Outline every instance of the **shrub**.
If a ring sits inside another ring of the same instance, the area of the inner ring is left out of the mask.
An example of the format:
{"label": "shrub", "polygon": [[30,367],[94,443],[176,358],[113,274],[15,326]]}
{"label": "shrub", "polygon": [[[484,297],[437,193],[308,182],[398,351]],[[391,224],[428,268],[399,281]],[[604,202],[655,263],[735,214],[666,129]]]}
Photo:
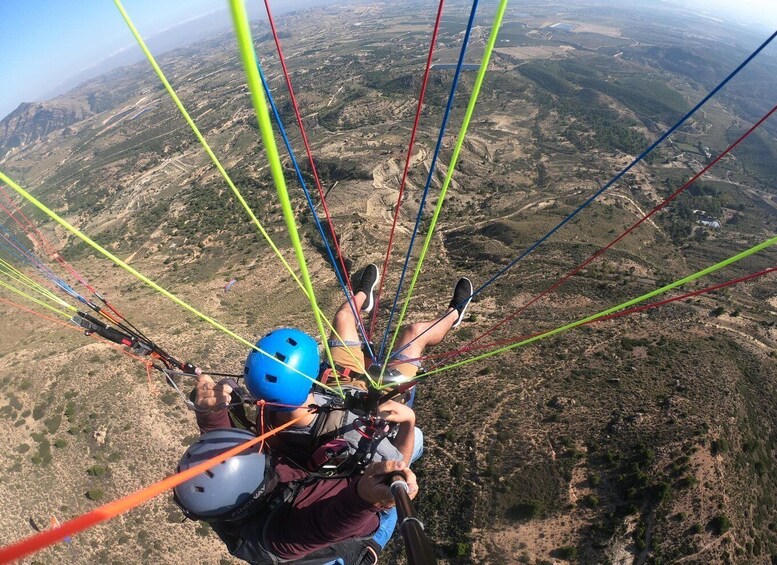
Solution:
{"label": "shrub", "polygon": [[544,509],[541,501],[536,500],[530,500],[530,501],[517,504],[511,507],[507,511],[507,518],[517,521],[527,521],[542,516]]}
{"label": "shrub", "polygon": [[94,488],[96,489],[91,489],[87,491],[85,495],[88,500],[95,501],[99,501],[103,499],[105,495],[103,489]]}
{"label": "shrub", "polygon": [[595,495],[594,494],[590,494],[583,498],[583,503],[587,506],[591,508],[594,508],[599,506],[600,502],[599,498]]}
{"label": "shrub", "polygon": [[657,501],[662,501],[669,497],[671,490],[671,485],[666,482],[662,481],[657,483],[651,487],[651,492]]}
{"label": "shrub", "polygon": [[43,416],[44,415],[46,410],[46,405],[44,404],[40,404],[42,405],[35,406],[32,412],[33,419],[36,420],[40,420]]}
{"label": "shrub", "polygon": [[59,439],[55,440],[54,445],[57,448],[63,448],[67,446],[67,441],[64,439]]}
{"label": "shrub", "polygon": [[719,536],[725,533],[730,529],[731,525],[730,520],[723,514],[716,515],[710,522],[709,526],[714,535],[718,535]]}
{"label": "shrub", "polygon": [[49,434],[53,434],[57,432],[60,426],[61,422],[61,415],[56,415],[46,420],[45,419],[44,423],[46,427]]}
{"label": "shrub", "polygon": [[456,557],[463,558],[469,556],[470,552],[470,544],[463,542],[458,542],[456,545]]}
{"label": "shrub", "polygon": [[86,470],[88,475],[93,476],[99,477],[105,475],[108,471],[107,467],[99,465],[95,465],[91,467]]}
{"label": "shrub", "polygon": [[711,443],[711,450],[713,455],[716,455],[720,453],[727,453],[729,450],[729,444],[725,438],[722,437],[715,440]]}
{"label": "shrub", "polygon": [[178,401],[179,396],[175,393],[174,392],[170,392],[164,395],[163,395],[161,399],[164,404],[168,406],[170,406],[174,404]]}
{"label": "shrub", "polygon": [[577,556],[577,548],[573,546],[561,546],[552,552],[553,556],[561,559],[570,560],[574,560]]}
{"label": "shrub", "polygon": [[36,462],[44,465],[48,465],[52,461],[51,450],[51,445],[49,441],[45,439],[39,443],[38,449],[38,453],[36,455],[40,460]]}
{"label": "shrub", "polygon": [[16,450],[17,452],[22,454],[28,452],[31,448],[29,444],[23,443],[18,446],[17,446]]}

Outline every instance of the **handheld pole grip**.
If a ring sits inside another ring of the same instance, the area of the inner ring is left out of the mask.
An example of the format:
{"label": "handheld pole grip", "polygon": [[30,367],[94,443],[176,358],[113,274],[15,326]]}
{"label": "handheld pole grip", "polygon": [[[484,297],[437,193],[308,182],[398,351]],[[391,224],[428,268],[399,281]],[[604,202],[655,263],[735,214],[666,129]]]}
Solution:
{"label": "handheld pole grip", "polygon": [[390,489],[395,501],[398,514],[397,526],[405,544],[407,558],[410,565],[436,565],[437,561],[434,551],[425,534],[423,524],[419,519],[408,493],[408,486],[402,474],[396,473],[390,477]]}

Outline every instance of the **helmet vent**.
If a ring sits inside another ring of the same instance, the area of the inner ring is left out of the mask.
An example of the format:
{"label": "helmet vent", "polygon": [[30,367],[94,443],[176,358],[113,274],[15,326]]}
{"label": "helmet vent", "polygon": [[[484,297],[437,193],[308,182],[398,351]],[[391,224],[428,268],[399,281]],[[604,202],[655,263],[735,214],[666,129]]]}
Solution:
{"label": "helmet vent", "polygon": [[210,470],[206,470],[205,473],[208,477],[213,478],[214,476],[213,472]]}
{"label": "helmet vent", "polygon": [[205,491],[204,487],[200,486],[195,486],[195,490],[198,492],[203,493]]}
{"label": "helmet vent", "polygon": [[288,337],[286,341],[291,345],[293,346],[297,346],[298,344],[298,342],[294,339],[290,337]]}
{"label": "helmet vent", "polygon": [[265,379],[269,382],[273,383],[277,383],[278,379],[276,376],[268,374],[266,374],[265,377]]}
{"label": "helmet vent", "polygon": [[244,374],[248,374],[249,370],[249,368],[246,364],[246,366],[244,366]]}
{"label": "helmet vent", "polygon": [[276,359],[277,359],[282,362],[285,362],[287,358],[286,356],[279,352],[276,352],[275,355]]}

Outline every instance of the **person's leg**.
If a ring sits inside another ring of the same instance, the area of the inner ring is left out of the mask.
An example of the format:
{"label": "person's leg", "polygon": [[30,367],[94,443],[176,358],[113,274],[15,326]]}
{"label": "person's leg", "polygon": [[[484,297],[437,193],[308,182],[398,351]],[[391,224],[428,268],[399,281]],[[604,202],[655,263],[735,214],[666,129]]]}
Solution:
{"label": "person's leg", "polygon": [[369,312],[374,304],[374,290],[378,282],[379,273],[376,265],[372,264],[364,268],[354,287],[354,294],[351,300],[343,302],[335,314],[333,321],[334,332],[330,336],[328,343],[332,352],[333,361],[342,367],[361,373],[365,370],[364,359],[361,348],[362,342],[357,321],[354,316],[354,311],[358,315],[362,312]]}
{"label": "person's leg", "polygon": [[453,327],[458,327],[470,302],[473,291],[472,283],[466,278],[462,278],[455,284],[453,296],[446,312],[441,319],[414,323],[403,329],[394,348],[396,352],[390,356],[391,360],[390,366],[400,371],[403,375],[411,377],[416,375],[420,367],[420,362],[415,361],[421,357],[426,347],[439,344]]}
{"label": "person's leg", "polygon": [[396,525],[398,516],[396,507],[389,508],[391,509],[380,511],[378,514],[380,520],[378,529],[373,535],[372,539],[383,549],[391,538]]}
{"label": "person's leg", "polygon": [[339,341],[337,335],[345,342],[355,342],[360,343],[361,339],[358,329],[357,321],[354,316],[354,310],[358,315],[368,295],[362,290],[357,290],[350,302],[343,302],[335,314],[333,321],[334,332],[330,334],[330,341]]}

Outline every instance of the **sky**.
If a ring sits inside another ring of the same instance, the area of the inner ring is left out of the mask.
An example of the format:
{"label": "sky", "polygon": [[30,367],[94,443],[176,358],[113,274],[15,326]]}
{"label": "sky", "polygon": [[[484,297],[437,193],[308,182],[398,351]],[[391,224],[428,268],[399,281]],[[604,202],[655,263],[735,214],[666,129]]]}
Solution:
{"label": "sky", "polygon": [[[0,118],[9,113],[24,101],[32,101],[48,98],[67,78],[80,73],[100,60],[132,44],[134,40],[111,0],[80,0],[76,2],[57,0],[0,0],[0,70],[4,87],[0,91]],[[122,4],[143,36],[153,35],[183,19],[223,8],[224,2],[219,0],[126,0]]]}
{"label": "sky", "polygon": [[[20,103],[45,100],[90,77],[88,71],[94,76],[109,69],[99,65],[103,61],[120,62],[110,56],[123,52],[141,58],[140,51],[116,8],[111,0],[0,0],[0,74],[3,86],[0,90],[0,119],[15,109]],[[123,5],[143,37],[148,40],[181,23],[208,15],[202,22],[214,22],[214,32],[228,25],[226,0],[123,0]],[[697,8],[725,19],[738,18],[760,24],[765,28],[777,29],[777,0],[662,0],[663,4]],[[307,2],[323,4],[334,0],[275,0],[275,12]],[[261,0],[252,0],[248,4],[257,15]],[[559,5],[559,0],[549,0],[549,4]],[[646,4],[660,0],[645,0]],[[513,4],[519,4],[521,0],[513,0]]]}
{"label": "sky", "polygon": [[[0,74],[3,86],[0,90],[0,120],[15,109],[20,103],[45,100],[62,91],[63,85],[75,86],[71,79],[75,76],[87,78],[83,73],[106,59],[123,51],[135,53],[140,61],[142,54],[112,0],[0,0]],[[226,0],[122,0],[122,5],[145,40],[186,21],[208,15],[206,22],[215,21],[214,32],[227,28],[229,20]],[[275,0],[274,13],[280,13],[283,8],[293,8],[305,3],[324,3],[332,0]],[[258,14],[262,0],[252,0],[249,4],[251,14]]]}
{"label": "sky", "polygon": [[777,0],[665,0],[665,4],[678,4],[702,10],[707,14],[712,14],[724,20],[729,19],[751,23],[766,29],[777,30]]}

